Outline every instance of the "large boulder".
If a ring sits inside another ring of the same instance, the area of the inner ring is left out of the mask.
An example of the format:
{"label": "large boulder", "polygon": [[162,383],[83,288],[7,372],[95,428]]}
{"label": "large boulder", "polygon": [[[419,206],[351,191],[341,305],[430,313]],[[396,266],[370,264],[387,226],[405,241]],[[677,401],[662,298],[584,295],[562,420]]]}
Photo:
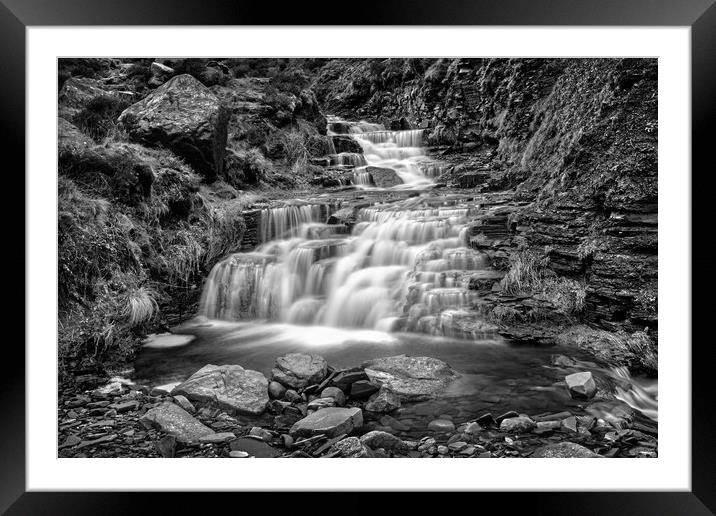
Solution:
{"label": "large boulder", "polygon": [[183,74],[172,78],[142,100],[134,104],[121,113],[119,120],[133,140],[146,144],[167,147],[183,158],[198,172],[210,181],[223,174],[229,112],[216,95],[191,75]]}
{"label": "large boulder", "polygon": [[238,365],[225,365],[219,366],[210,364],[199,370],[184,382],[176,386],[172,391],[172,395],[182,395],[198,405],[216,407],[234,414],[258,415],[264,411],[269,400],[268,391],[268,381],[264,375],[257,371],[247,370]]}
{"label": "large boulder", "polygon": [[368,166],[362,170],[369,173],[375,186],[378,187],[386,188],[402,184],[404,183],[394,169],[381,167]]}
{"label": "large boulder", "polygon": [[326,377],[328,364],[321,356],[313,354],[295,353],[291,353],[280,357],[276,360],[275,368],[272,371],[272,380],[294,389],[300,389],[312,384],[320,383]]}
{"label": "large boulder", "polygon": [[368,361],[363,364],[366,373],[373,381],[389,388],[398,395],[401,401],[414,401],[432,398],[445,389],[449,384],[461,375],[452,369],[446,362],[430,357],[414,357],[403,355],[380,358]]}
{"label": "large boulder", "polygon": [[202,438],[214,434],[215,432],[201,423],[178,405],[170,402],[165,402],[160,405],[151,409],[144,414],[140,420],[145,425],[149,427],[155,427],[166,433],[176,437],[180,442],[189,442],[198,441]]}
{"label": "large boulder", "polygon": [[601,456],[593,452],[585,447],[575,443],[569,442],[561,442],[559,443],[549,444],[538,449],[530,456],[533,458],[602,458]]}
{"label": "large boulder", "polygon": [[291,428],[289,434],[300,437],[308,437],[319,434],[324,434],[330,437],[334,437],[343,434],[349,434],[355,429],[363,426],[363,418],[361,409],[357,408],[345,408],[332,407],[319,410],[296,422]]}

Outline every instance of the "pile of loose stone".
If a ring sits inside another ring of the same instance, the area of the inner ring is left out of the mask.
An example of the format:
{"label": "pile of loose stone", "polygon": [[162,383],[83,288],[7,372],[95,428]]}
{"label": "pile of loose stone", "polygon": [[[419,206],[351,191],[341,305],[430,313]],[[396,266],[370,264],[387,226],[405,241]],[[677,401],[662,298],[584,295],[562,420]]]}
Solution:
{"label": "pile of loose stone", "polygon": [[[472,421],[456,422],[447,414],[429,422],[422,439],[405,439],[393,434],[408,430],[389,414],[407,403],[434,398],[460,375],[442,361],[428,357],[392,356],[369,361],[356,368],[342,370],[331,368],[322,357],[312,354],[292,353],[278,358],[269,380],[261,373],[233,365],[207,365],[173,388],[150,388],[116,380],[100,388],[79,394],[65,391],[60,394],[59,423],[59,457],[479,457],[656,457],[657,426],[632,421],[630,414],[575,415],[569,412],[528,415],[511,412],[495,416],[487,412]],[[598,390],[589,371],[568,375],[564,380],[572,396],[589,400]]]}

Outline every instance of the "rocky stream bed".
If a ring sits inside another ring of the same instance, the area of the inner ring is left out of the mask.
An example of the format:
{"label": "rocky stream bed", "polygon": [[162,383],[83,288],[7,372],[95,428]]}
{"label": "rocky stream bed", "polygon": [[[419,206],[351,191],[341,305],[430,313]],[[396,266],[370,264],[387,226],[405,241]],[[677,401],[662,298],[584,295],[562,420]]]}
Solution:
{"label": "rocky stream bed", "polygon": [[[402,409],[437,396],[461,376],[447,364],[434,358],[399,355],[371,360],[356,368],[334,369],[320,355],[293,353],[277,358],[270,380],[258,371],[247,370],[238,365],[206,365],[178,385],[150,388],[119,379],[84,393],[64,392],[60,394],[58,455],[62,457],[411,457],[491,458],[496,457],[657,457],[657,424],[598,390],[591,372],[579,372],[566,376],[559,386],[580,404],[568,411],[528,414],[515,412],[492,413],[488,410],[466,421],[449,414],[432,414],[426,426],[417,432],[399,419]],[[565,356],[554,356],[556,362],[568,360]]]}

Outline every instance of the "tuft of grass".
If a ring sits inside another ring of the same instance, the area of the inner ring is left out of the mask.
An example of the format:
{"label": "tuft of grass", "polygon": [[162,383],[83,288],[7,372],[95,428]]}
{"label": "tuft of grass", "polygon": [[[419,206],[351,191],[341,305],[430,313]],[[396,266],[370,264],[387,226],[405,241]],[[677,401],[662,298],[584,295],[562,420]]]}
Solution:
{"label": "tuft of grass", "polygon": [[103,95],[94,98],[78,113],[71,120],[81,131],[93,138],[96,142],[101,142],[108,134],[121,132],[118,126],[117,119],[123,110],[131,105],[131,98],[125,98],[112,95]]}
{"label": "tuft of grass", "polygon": [[155,316],[159,309],[158,305],[149,289],[141,287],[128,292],[126,299],[126,306],[123,314],[129,325],[133,327],[150,321]]}
{"label": "tuft of grass", "polygon": [[549,301],[560,311],[567,314],[579,314],[584,310],[586,295],[586,283],[569,278],[557,276],[548,266],[548,259],[533,252],[527,251],[522,251],[512,260],[510,269],[501,281],[501,291],[506,294],[513,295],[527,294],[540,295]]}

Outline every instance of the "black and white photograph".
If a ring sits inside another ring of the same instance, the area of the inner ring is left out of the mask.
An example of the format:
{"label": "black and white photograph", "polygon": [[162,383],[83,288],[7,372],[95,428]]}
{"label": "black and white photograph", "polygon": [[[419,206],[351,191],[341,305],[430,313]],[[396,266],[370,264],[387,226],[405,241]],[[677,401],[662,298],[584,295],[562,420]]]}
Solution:
{"label": "black and white photograph", "polygon": [[57,429],[57,458],[440,458],[453,459],[548,458],[658,459],[659,455],[658,198],[659,62],[656,58],[394,57],[117,57],[57,58]]}

